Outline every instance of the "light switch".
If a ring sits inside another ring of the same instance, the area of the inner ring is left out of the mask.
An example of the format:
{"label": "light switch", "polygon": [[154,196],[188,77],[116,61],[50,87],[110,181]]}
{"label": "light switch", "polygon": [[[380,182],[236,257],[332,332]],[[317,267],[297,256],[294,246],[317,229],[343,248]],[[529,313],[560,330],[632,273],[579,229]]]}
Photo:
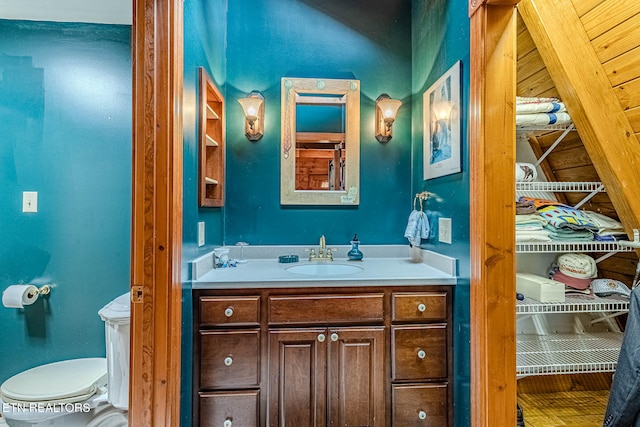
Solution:
{"label": "light switch", "polygon": [[198,247],[203,246],[204,246],[205,242],[205,222],[198,222]]}
{"label": "light switch", "polygon": [[38,193],[33,191],[23,191],[23,203],[22,212],[37,212],[38,208]]}
{"label": "light switch", "polygon": [[451,218],[438,218],[438,230],[439,242],[451,244],[452,242],[452,222]]}

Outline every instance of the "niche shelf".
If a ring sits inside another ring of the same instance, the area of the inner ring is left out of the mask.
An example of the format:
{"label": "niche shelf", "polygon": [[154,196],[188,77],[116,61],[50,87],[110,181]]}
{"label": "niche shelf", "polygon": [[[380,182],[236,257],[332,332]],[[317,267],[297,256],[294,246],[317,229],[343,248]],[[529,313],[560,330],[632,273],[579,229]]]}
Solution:
{"label": "niche shelf", "polygon": [[224,98],[204,68],[199,67],[199,99],[198,112],[199,166],[198,181],[199,207],[224,207],[225,158]]}

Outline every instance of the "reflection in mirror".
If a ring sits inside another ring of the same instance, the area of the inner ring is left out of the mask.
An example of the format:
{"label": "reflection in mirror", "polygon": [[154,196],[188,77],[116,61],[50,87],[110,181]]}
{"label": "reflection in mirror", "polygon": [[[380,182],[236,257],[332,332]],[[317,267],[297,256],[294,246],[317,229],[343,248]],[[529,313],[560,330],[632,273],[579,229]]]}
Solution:
{"label": "reflection in mirror", "polygon": [[312,79],[284,78],[282,82],[282,148],[281,171],[281,204],[357,204],[359,200],[358,192],[359,168],[359,80]]}
{"label": "reflection in mirror", "polygon": [[344,175],[346,150],[345,143],[346,96],[335,94],[329,94],[325,96],[314,96],[306,94],[299,94],[296,98],[296,153],[295,190],[344,190]]}

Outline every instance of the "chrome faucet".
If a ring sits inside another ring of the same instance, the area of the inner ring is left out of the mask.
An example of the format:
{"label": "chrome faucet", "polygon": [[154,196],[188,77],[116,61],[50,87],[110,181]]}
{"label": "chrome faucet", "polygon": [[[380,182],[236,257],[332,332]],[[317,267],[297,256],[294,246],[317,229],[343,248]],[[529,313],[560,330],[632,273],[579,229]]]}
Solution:
{"label": "chrome faucet", "polygon": [[[326,248],[326,244],[325,235],[321,235],[319,242],[318,252],[317,255],[314,249],[310,249],[309,261],[333,261],[333,256],[332,249]],[[338,249],[333,249],[334,251]]]}

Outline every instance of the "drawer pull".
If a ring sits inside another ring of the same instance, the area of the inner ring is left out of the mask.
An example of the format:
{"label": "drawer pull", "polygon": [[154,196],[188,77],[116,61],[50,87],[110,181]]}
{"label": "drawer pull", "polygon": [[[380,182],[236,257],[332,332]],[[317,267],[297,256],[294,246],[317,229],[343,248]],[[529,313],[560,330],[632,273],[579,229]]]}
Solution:
{"label": "drawer pull", "polygon": [[424,303],[420,303],[419,305],[418,303],[418,311],[423,312],[425,312],[426,308],[426,305]]}
{"label": "drawer pull", "polygon": [[419,350],[417,354],[418,356],[418,358],[423,359],[426,357],[426,352],[423,350]]}
{"label": "drawer pull", "polygon": [[324,342],[326,338],[324,334],[319,334],[317,338],[319,342]]}
{"label": "drawer pull", "polygon": [[330,337],[331,341],[335,342],[338,341],[339,337],[337,333],[332,333]]}
{"label": "drawer pull", "polygon": [[233,307],[227,307],[224,312],[224,315],[229,318],[233,316],[234,312]]}
{"label": "drawer pull", "polygon": [[418,416],[420,420],[424,420],[428,417],[427,416],[426,412],[421,410],[420,412],[419,410]]}
{"label": "drawer pull", "polygon": [[225,366],[231,366],[233,362],[233,361],[232,357],[229,356],[225,358],[224,361]]}
{"label": "drawer pull", "polygon": [[224,427],[232,427],[232,423],[231,419],[228,418],[224,421],[223,426]]}

